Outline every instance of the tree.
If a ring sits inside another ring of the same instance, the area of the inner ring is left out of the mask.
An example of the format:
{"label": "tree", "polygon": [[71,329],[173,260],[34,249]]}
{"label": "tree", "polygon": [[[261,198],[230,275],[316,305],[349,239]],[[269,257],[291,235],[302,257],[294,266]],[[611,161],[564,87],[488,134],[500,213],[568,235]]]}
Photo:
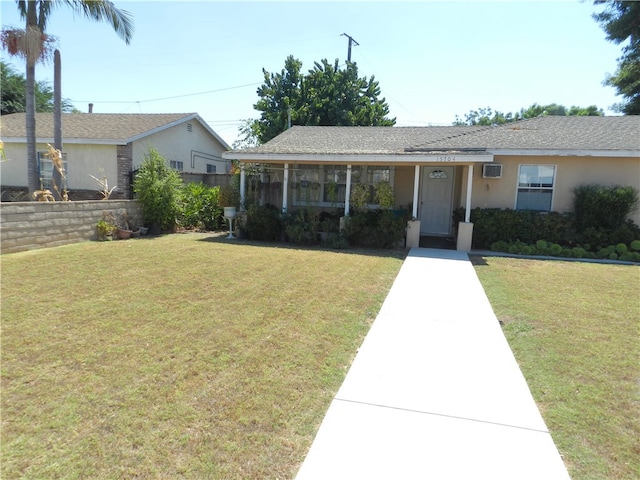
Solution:
{"label": "tree", "polygon": [[[19,73],[9,64],[4,62],[0,62],[0,85],[2,85],[0,93],[0,114],[5,115],[15,113],[22,113],[26,111],[25,99],[26,81],[24,75]],[[46,81],[39,81],[34,84],[36,112],[53,112],[53,89]],[[63,112],[74,112],[75,110],[69,99],[62,99],[62,108]]]}
{"label": "tree", "polygon": [[134,179],[133,188],[137,198],[141,205],[144,219],[147,225],[154,230],[159,229],[169,231],[174,228],[180,209],[180,193],[183,183],[182,178],[177,171],[169,167],[168,163],[156,148],[150,146],[144,155],[143,161]]}
{"label": "tree", "polygon": [[595,5],[606,5],[605,10],[592,16],[598,22],[599,22],[606,33],[606,39],[617,44],[627,43],[622,49],[622,56],[618,58],[618,66],[615,74],[608,76],[604,82],[605,85],[614,87],[625,100],[613,106],[615,110],[625,114],[632,115],[640,114],[640,2],[634,1],[606,0],[594,0]]}
{"label": "tree", "polygon": [[35,95],[35,66],[38,60],[46,60],[51,53],[54,39],[45,33],[47,24],[53,9],[58,6],[64,4],[71,7],[75,12],[83,15],[89,19],[97,21],[106,21],[111,24],[118,35],[128,44],[133,33],[133,24],[129,12],[117,9],[111,1],[105,0],[15,0],[22,19],[26,21],[24,30],[12,28],[4,29],[0,38],[5,49],[12,55],[20,56],[26,60],[26,99],[25,103],[27,147],[27,167],[29,191],[33,192],[39,188],[39,181],[37,168],[35,119],[36,106]]}
{"label": "tree", "polygon": [[375,78],[358,77],[357,65],[349,61],[344,69],[340,69],[337,59],[332,65],[326,59],[315,63],[314,68],[305,75],[301,74],[302,63],[290,55],[285,61],[285,68],[279,73],[270,73],[263,69],[264,83],[256,90],[260,98],[253,108],[261,112],[261,118],[245,122],[240,129],[243,138],[237,145],[249,145],[265,143],[287,129],[289,125],[384,126],[393,126],[396,120],[387,118],[389,108],[384,98],[379,98],[381,90]]}
{"label": "tree", "polygon": [[490,107],[480,108],[477,110],[472,110],[466,114],[464,120],[457,116],[452,125],[479,125],[481,126],[500,125],[528,118],[534,118],[540,116],[600,116],[604,115],[603,110],[594,105],[586,107],[573,106],[569,108],[555,103],[544,105],[534,104],[527,108],[522,108],[518,111],[514,113],[510,112],[506,114],[498,111],[493,111]]}

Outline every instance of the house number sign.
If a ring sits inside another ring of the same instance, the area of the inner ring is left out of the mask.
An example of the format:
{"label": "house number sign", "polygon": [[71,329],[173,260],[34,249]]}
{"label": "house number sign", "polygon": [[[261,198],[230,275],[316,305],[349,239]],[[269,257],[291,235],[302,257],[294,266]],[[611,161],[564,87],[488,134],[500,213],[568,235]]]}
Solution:
{"label": "house number sign", "polygon": [[435,161],[438,162],[456,162],[456,157],[452,155],[439,155],[441,156],[436,156]]}

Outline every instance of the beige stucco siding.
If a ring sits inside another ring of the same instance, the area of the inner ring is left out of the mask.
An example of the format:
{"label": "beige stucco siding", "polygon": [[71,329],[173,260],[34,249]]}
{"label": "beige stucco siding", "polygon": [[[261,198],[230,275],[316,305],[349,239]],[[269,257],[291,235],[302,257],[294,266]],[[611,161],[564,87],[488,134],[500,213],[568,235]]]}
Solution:
{"label": "beige stucco siding", "polygon": [[[69,190],[100,190],[100,186],[90,175],[102,178],[101,167],[107,176],[110,185],[115,185],[117,176],[116,167],[116,145],[87,145],[63,144],[62,152],[66,155],[68,184]],[[2,180],[2,185],[13,186],[23,186],[28,184],[27,175],[26,143],[5,143],[5,152],[7,160],[0,164],[0,173]],[[37,151],[47,152],[47,145],[39,142],[36,146]]]}
{"label": "beige stucco siding", "polygon": [[413,203],[414,174],[415,168],[412,166],[397,166],[395,170],[394,191],[396,200],[396,207],[405,207]]}
{"label": "beige stucco siding", "polygon": [[133,169],[139,168],[149,147],[155,147],[167,161],[183,161],[184,172],[201,173],[206,173],[207,164],[216,165],[216,173],[228,173],[230,162],[222,159],[222,154],[225,150],[223,146],[213,138],[200,123],[195,121],[189,122],[192,131],[187,130],[187,123],[183,123],[133,142]]}
{"label": "beige stucco siding", "polygon": [[[529,156],[507,157],[495,156],[495,162],[503,165],[502,178],[496,179],[482,178],[482,165],[475,166],[472,199],[472,208],[515,208],[518,178],[519,166],[528,164],[537,165],[556,165],[556,175],[554,188],[552,210],[562,212],[571,210],[573,198],[572,190],[580,184],[591,184],[632,186],[640,191],[640,158],[584,157],[563,157],[555,156],[551,157]],[[636,211],[631,218],[636,224],[640,224],[640,211]]]}

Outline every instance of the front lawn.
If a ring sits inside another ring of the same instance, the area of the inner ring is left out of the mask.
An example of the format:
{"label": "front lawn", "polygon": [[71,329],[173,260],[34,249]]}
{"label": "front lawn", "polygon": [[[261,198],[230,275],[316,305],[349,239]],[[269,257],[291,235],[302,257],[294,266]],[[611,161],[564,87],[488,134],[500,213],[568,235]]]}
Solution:
{"label": "front lawn", "polygon": [[204,234],[182,234],[104,243],[92,242],[2,256],[2,399],[2,447],[1,478],[180,478],[259,479],[294,478],[330,403],[401,265],[403,253],[333,252],[231,242]]}
{"label": "front lawn", "polygon": [[[326,411],[402,263],[403,253],[384,251],[325,251],[227,240],[207,234],[180,234],[160,237],[102,243],[92,242],[2,256],[2,303],[1,362],[2,453],[0,478],[140,478],[293,479]],[[477,272],[573,480],[635,478],[640,471],[640,409],[638,333],[640,329],[640,267],[537,260],[473,257]]]}
{"label": "front lawn", "polygon": [[477,272],[540,410],[573,480],[627,479],[640,478],[640,269],[636,266],[610,265],[559,261],[527,260],[487,257],[474,259]]}

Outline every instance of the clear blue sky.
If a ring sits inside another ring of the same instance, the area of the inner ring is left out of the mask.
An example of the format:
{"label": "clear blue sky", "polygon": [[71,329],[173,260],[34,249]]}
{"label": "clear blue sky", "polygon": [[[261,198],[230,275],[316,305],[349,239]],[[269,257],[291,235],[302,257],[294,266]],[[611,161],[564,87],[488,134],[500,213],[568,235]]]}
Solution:
{"label": "clear blue sky", "polygon": [[[590,15],[598,10],[591,1],[509,1],[320,2],[114,1],[115,5],[133,14],[136,29],[129,47],[108,26],[73,15],[65,5],[53,11],[47,32],[58,37],[63,69],[62,94],[83,112],[92,101],[95,112],[151,113],[198,112],[230,145],[236,138],[240,120],[259,117],[252,105],[258,100],[256,90],[263,80],[262,69],[272,72],[280,71],[288,54],[302,60],[305,73],[321,58],[347,60],[347,32],[360,44],[352,48],[352,60],[357,63],[360,76],[375,76],[399,126],[447,125],[470,110],[488,106],[507,113],[533,104],[596,105],[612,115],[609,107],[619,100],[612,88],[601,85],[607,73],[614,73],[622,48],[606,41],[604,32]],[[0,0],[2,26],[22,26],[14,0]],[[37,67],[37,79],[53,82],[52,64]],[[23,63],[2,54],[2,58],[24,72]]]}

